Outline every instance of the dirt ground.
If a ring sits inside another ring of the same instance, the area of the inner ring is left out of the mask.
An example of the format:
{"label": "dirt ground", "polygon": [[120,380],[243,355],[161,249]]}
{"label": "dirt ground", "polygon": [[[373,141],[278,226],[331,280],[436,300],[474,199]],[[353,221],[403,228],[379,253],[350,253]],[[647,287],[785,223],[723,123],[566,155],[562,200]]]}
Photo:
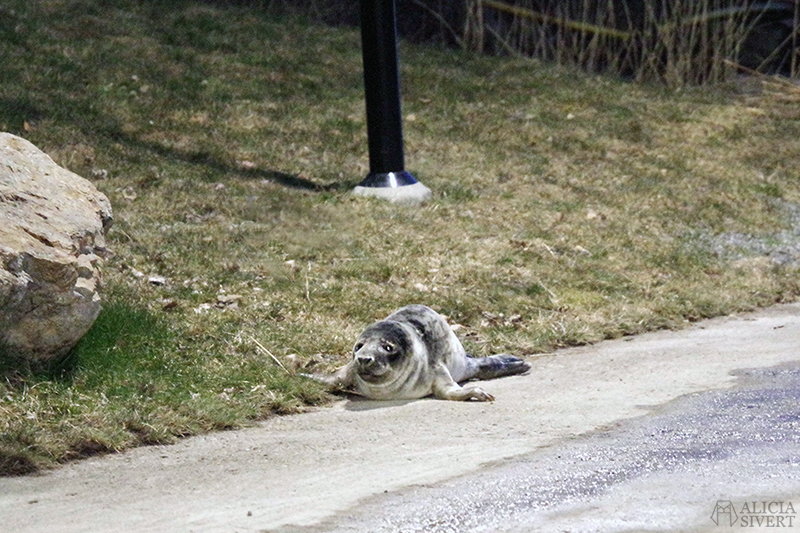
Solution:
{"label": "dirt ground", "polygon": [[[142,448],[121,454],[86,460],[37,476],[0,479],[0,514],[3,530],[18,532],[163,531],[255,531],[294,530],[300,527],[321,528],[333,518],[358,511],[369,499],[419,486],[431,486],[564,446],[586,434],[654,411],[657,407],[691,393],[727,389],[735,383],[734,370],[766,367],[800,361],[800,303],[766,309],[753,314],[705,321],[678,332],[659,332],[562,351],[532,359],[531,373],[484,383],[483,387],[498,398],[494,403],[450,402],[428,399],[404,402],[384,402],[344,399],[332,406],[301,415],[275,418],[252,428],[186,439],[175,445]],[[481,483],[481,475],[473,475],[471,483]]]}

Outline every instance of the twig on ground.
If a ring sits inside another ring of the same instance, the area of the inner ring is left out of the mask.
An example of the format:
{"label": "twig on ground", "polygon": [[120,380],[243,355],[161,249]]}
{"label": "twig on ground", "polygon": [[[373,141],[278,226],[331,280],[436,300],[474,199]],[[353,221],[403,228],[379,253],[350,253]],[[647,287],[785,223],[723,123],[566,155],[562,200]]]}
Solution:
{"label": "twig on ground", "polygon": [[251,340],[262,350],[277,364],[287,373],[290,373],[283,364],[266,348],[257,340],[252,336],[250,336]]}

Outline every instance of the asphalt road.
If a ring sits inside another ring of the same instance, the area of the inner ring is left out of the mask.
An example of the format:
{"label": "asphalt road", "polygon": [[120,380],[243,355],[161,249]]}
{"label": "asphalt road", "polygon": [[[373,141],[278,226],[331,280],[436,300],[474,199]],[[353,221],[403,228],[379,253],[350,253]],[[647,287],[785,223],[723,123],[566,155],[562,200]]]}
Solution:
{"label": "asphalt road", "polygon": [[82,461],[39,476],[0,479],[0,530],[13,532],[170,531],[730,531],[744,527],[749,531],[800,530],[800,389],[800,303],[770,308],[750,315],[707,321],[678,332],[660,332],[573,349],[533,359],[531,373],[482,384],[498,400],[492,404],[437,401],[385,402],[346,400],[308,414],[271,419],[253,428],[187,439],[173,446],[142,448],[121,454]]}
{"label": "asphalt road", "polygon": [[730,531],[734,528],[800,530],[800,363],[737,371],[737,383],[733,388],[689,394],[656,408],[649,414],[622,421],[575,438],[562,440],[538,451],[440,483],[419,485],[361,501],[360,505],[313,527],[285,528],[281,531],[415,532],[512,531],[527,532]]}

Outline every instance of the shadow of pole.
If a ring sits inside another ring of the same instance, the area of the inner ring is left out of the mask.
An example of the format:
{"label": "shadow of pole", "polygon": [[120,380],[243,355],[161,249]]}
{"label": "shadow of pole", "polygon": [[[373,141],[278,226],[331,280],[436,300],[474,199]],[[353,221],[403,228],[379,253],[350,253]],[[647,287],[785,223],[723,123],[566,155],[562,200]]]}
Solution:
{"label": "shadow of pole", "polygon": [[293,174],[270,169],[248,168],[242,168],[221,160],[204,151],[183,151],[165,146],[156,142],[145,141],[115,129],[101,132],[114,141],[139,151],[146,151],[167,159],[200,166],[211,169],[222,174],[232,174],[243,178],[267,180],[289,188],[320,192],[346,190],[351,188],[358,182],[354,181],[350,182],[346,181],[320,184],[306,178]]}
{"label": "shadow of pole", "polygon": [[[165,146],[157,142],[141,140],[134,135],[123,132],[113,118],[101,116],[89,104],[77,105],[81,113],[70,113],[64,116],[64,109],[76,108],[75,102],[62,102],[58,97],[48,101],[50,105],[44,102],[37,102],[29,98],[0,99],[0,121],[19,127],[15,134],[25,137],[25,132],[22,126],[24,119],[35,119],[42,117],[61,115],[63,119],[71,122],[79,127],[89,137],[99,141],[103,139],[120,144],[138,152],[148,152],[162,158],[207,168],[224,175],[235,175],[239,177],[256,180],[267,180],[288,188],[319,192],[347,190],[351,189],[359,182],[355,180],[320,184],[298,175],[271,169],[243,168],[222,160],[205,151],[185,151]],[[62,111],[56,113],[56,108]]]}

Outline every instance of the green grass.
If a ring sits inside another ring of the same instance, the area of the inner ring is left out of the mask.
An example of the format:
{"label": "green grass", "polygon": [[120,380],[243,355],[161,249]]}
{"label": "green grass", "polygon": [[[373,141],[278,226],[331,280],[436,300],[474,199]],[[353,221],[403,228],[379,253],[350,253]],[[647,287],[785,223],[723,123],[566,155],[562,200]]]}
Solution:
{"label": "green grass", "polygon": [[[432,201],[414,210],[348,194],[368,171],[358,31],[319,26],[258,11],[184,2],[167,9],[159,3],[83,1],[8,2],[0,12],[0,128],[26,137],[66,167],[92,180],[113,202],[115,222],[106,239],[114,254],[105,264],[104,306],[97,323],[68,359],[48,368],[13,368],[5,361],[0,382],[0,473],[25,473],[80,457],[242,425],[278,413],[297,412],[331,398],[319,386],[295,375],[295,369],[328,370],[345,362],[354,339],[367,324],[408,303],[425,303],[450,317],[469,351],[481,355],[502,351],[528,356],[562,347],[682,325],[690,321],[795,299],[799,293],[797,263],[776,264],[718,244],[722,235],[735,234],[766,242],[792,226],[787,207],[800,202],[796,92],[776,82],[765,82],[769,95],[744,98],[728,87],[673,92],[516,59],[482,57],[449,50],[401,46],[407,167],[435,193]],[[165,276],[164,285],[148,283],[149,275]]]}

